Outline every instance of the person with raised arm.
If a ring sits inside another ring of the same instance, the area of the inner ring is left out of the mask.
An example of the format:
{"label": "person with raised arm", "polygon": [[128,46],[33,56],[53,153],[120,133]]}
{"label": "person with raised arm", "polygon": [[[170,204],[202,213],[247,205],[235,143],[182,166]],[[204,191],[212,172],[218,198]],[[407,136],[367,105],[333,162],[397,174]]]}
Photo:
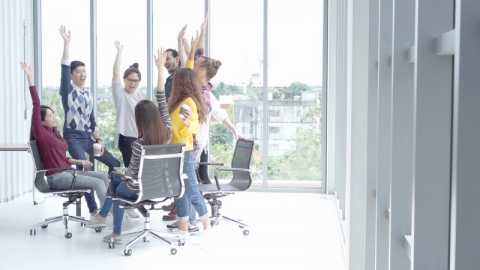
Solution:
{"label": "person with raised arm", "polygon": [[[112,177],[116,194],[135,201],[138,197],[139,190],[138,181],[138,176],[141,157],[141,145],[151,145],[168,144],[172,136],[172,124],[168,110],[163,83],[164,79],[163,68],[167,54],[163,49],[158,49],[158,58],[154,56],[155,62],[158,69],[158,83],[156,96],[158,107],[151,101],[147,100],[141,100],[135,107],[135,121],[138,132],[138,137],[133,144],[132,156],[128,167],[125,174],[133,178],[130,180],[123,179],[116,176]],[[125,203],[118,200],[112,201],[110,188],[107,192],[107,198],[104,205],[97,216],[86,225],[87,228],[102,228],[106,226],[105,219],[113,203],[114,228],[112,234],[106,236],[102,239],[107,243],[114,237],[121,235],[124,210],[119,207]],[[116,244],[122,243],[121,238],[114,238]]]}
{"label": "person with raised arm", "polygon": [[[58,130],[54,112],[51,108],[40,104],[40,100],[33,81],[33,72],[30,66],[23,62],[20,62],[22,68],[26,74],[28,79],[30,92],[33,103],[33,107],[31,129],[30,140],[36,140],[44,167],[43,169],[62,168],[72,167],[70,165],[81,165],[86,168],[94,166],[89,160],[82,159],[67,158],[65,154],[68,148],[67,143]],[[86,188],[93,189],[96,193],[101,205],[103,205],[108,184],[108,175],[104,173],[87,171],[77,171],[77,176],[74,188]],[[54,171],[46,173],[48,186],[53,189],[70,189],[73,179],[73,172],[69,170],[64,171]]]}
{"label": "person with raised arm", "polygon": [[[199,123],[206,122],[207,110],[200,86],[193,70],[189,68],[180,68],[175,73],[173,84],[172,95],[168,102],[168,108],[172,121],[173,130],[171,143],[186,143],[183,170],[188,177],[185,181],[185,192],[184,196],[175,200],[175,205],[178,216],[178,233],[184,238],[188,239],[187,223],[189,219],[189,215],[190,203],[195,209],[204,227],[204,232],[202,246],[207,245],[211,241],[212,233],[212,229],[205,201],[198,188],[197,181],[195,174],[195,154],[193,138],[193,134],[197,133],[199,129]],[[192,38],[192,44],[189,58],[185,66],[193,66],[194,52],[198,38],[198,33],[195,39]],[[182,108],[187,111],[181,115]]]}
{"label": "person with raised arm", "polygon": [[[65,26],[61,25],[59,31],[64,41],[64,47],[63,56],[61,62],[61,83],[59,92],[61,97],[65,115],[63,134],[68,146],[68,150],[71,156],[75,159],[86,160],[85,153],[108,166],[109,172],[113,171],[114,167],[119,167],[120,163],[110,152],[103,147],[103,142],[100,136],[93,109],[94,100],[93,94],[87,89],[84,86],[86,82],[87,74],[84,63],[80,61],[70,61],[69,52],[69,47],[71,39],[70,31],[67,32]],[[98,209],[93,192],[91,193],[85,193],[85,199],[92,217],[96,215]],[[100,156],[94,156],[93,151],[93,146],[96,142],[101,145],[101,152]],[[90,170],[92,168],[81,165],[77,165],[78,169]],[[97,194],[97,196],[104,196],[104,194]]]}

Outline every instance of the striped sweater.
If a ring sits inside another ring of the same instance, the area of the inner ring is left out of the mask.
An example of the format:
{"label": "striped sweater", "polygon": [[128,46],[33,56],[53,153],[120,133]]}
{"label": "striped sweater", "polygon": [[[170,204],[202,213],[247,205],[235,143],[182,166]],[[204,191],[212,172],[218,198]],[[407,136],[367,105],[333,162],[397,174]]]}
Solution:
{"label": "striped sweater", "polygon": [[[133,178],[133,180],[128,180],[127,186],[128,190],[134,193],[139,193],[138,176],[139,168],[141,157],[141,146],[144,143],[143,138],[139,138],[133,143],[132,150],[132,155],[129,167],[126,171],[125,174]],[[169,131],[169,135],[168,139],[163,144],[167,144],[170,142],[172,134],[172,124],[167,105],[166,101],[165,92],[163,91],[161,92],[157,92],[156,96],[158,104],[158,108],[164,124]]]}

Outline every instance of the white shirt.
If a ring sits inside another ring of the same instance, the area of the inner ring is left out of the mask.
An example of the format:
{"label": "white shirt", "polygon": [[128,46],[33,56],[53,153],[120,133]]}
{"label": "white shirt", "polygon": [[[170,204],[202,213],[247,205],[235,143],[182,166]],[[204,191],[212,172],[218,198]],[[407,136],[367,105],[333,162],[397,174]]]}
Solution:
{"label": "white shirt", "polygon": [[116,128],[117,140],[120,133],[125,136],[137,138],[138,136],[138,131],[136,126],[135,117],[135,107],[141,100],[145,99],[142,93],[136,90],[137,96],[131,94],[125,90],[122,86],[121,82],[117,82],[112,80],[112,92],[116,110]]}

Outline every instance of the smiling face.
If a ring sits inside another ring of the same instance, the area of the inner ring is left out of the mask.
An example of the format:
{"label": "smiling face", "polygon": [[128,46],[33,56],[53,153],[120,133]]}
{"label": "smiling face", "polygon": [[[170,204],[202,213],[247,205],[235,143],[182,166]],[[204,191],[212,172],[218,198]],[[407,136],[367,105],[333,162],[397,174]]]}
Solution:
{"label": "smiling face", "polygon": [[42,122],[42,125],[53,128],[57,126],[57,125],[54,112],[50,109],[49,110],[47,107],[45,116]]}
{"label": "smiling face", "polygon": [[124,77],[125,89],[125,90],[129,92],[130,93],[134,93],[135,91],[138,87],[140,80],[140,79],[137,73],[130,73],[125,79]]}
{"label": "smiling face", "polygon": [[170,74],[171,74],[179,68],[179,62],[180,60],[178,56],[174,58],[171,51],[168,51],[165,63],[165,67],[169,73]]}
{"label": "smiling face", "polygon": [[71,75],[71,79],[75,85],[76,85],[81,88],[83,88],[85,84],[87,76],[86,70],[84,66],[78,66],[72,71]]}

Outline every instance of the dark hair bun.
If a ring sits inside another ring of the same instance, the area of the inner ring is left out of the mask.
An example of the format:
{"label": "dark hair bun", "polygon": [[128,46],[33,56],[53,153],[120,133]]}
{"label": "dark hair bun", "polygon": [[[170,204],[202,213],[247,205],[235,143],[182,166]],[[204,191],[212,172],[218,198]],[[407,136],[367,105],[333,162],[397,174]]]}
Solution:
{"label": "dark hair bun", "polygon": [[213,62],[215,69],[217,69],[218,70],[222,64],[221,61],[217,60],[214,60],[214,64]]}
{"label": "dark hair bun", "polygon": [[138,63],[135,63],[128,68],[134,68],[138,69],[139,65]]}

